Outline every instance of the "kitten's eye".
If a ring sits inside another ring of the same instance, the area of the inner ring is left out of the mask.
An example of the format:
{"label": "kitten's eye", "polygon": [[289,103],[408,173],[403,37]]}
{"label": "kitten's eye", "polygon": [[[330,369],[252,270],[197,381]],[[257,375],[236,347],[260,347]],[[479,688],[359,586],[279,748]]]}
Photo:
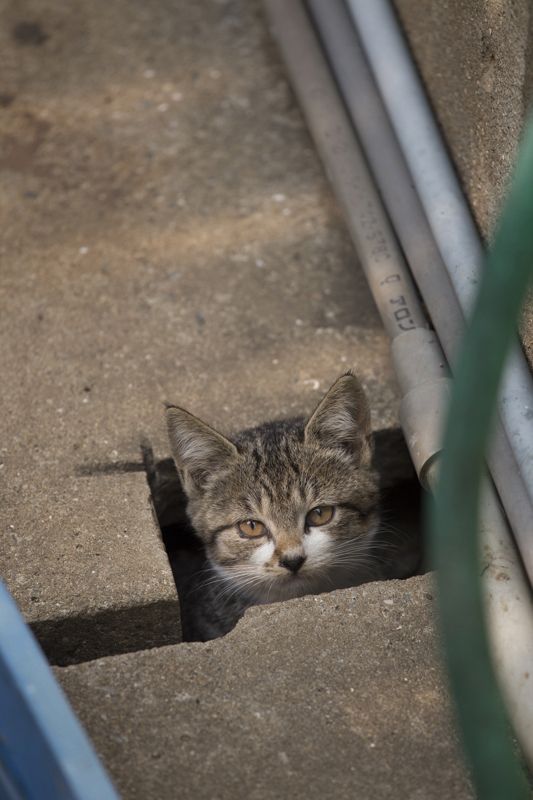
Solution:
{"label": "kitten's eye", "polygon": [[253,538],[261,536],[266,533],[266,529],[265,525],[261,522],[257,520],[246,520],[238,524],[238,528],[241,535],[247,538]]}
{"label": "kitten's eye", "polygon": [[321,526],[326,524],[331,521],[334,511],[334,506],[318,506],[309,511],[306,517],[306,526],[310,527]]}

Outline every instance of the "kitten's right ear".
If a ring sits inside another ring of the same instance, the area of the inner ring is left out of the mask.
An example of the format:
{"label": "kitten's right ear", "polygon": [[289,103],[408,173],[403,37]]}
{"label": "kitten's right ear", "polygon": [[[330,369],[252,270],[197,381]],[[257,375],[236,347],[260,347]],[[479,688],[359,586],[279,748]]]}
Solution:
{"label": "kitten's right ear", "polygon": [[238,457],[238,451],[234,444],[201,420],[180,407],[167,406],[166,416],[170,443],[173,456],[178,470],[184,482],[184,488],[188,491],[202,489],[208,476]]}

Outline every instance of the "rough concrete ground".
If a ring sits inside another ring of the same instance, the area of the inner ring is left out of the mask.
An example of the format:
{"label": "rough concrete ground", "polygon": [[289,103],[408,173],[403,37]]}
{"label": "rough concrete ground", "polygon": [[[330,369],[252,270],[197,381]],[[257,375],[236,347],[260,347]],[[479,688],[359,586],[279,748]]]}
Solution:
{"label": "rough concrete ground", "polygon": [[[477,222],[485,241],[490,241],[507,191],[524,125],[531,108],[533,93],[533,14],[528,0],[506,3],[489,0],[433,0],[425,5],[424,14],[419,13],[420,5],[416,0],[393,0],[405,31]],[[521,329],[523,344],[529,363],[533,366],[533,297],[525,306]]]}
{"label": "rough concrete ground", "polygon": [[146,644],[155,644],[151,630],[162,630],[162,643],[177,639],[177,604],[169,570],[149,514],[147,488],[140,463],[139,439],[147,435],[159,456],[168,454],[162,411],[163,400],[177,401],[226,431],[312,409],[320,395],[342,371],[355,366],[369,390],[377,428],[396,424],[396,394],[388,359],[388,345],[355,256],[265,26],[258,2],[107,2],[59,4],[50,0],[3,1],[0,35],[1,302],[2,306],[0,363],[5,411],[0,421],[3,493],[0,516],[4,536],[0,572],[21,608],[53,655],[61,639],[59,658],[88,658],[104,624],[108,644],[116,632],[112,619],[131,622],[122,649],[142,646],[142,629],[126,611],[154,612],[146,625]]}
{"label": "rough concrete ground", "polygon": [[[83,659],[117,651],[116,635],[127,633],[118,650],[152,647],[177,637],[177,605],[169,571],[149,515],[146,485],[140,467],[139,438],[147,435],[159,455],[168,453],[160,412],[163,399],[181,402],[225,431],[310,408],[340,371],[355,365],[370,393],[376,429],[396,424],[396,393],[388,361],[388,346],[354,254],[256,2],[233,0],[68,3],[3,0],[0,45],[1,292],[2,300],[0,367],[5,411],[0,421],[3,488],[1,573],[26,616],[57,652]],[[57,672],[126,797],[205,797],[251,796],[418,797],[469,796],[453,734],[438,665],[426,579],[369,587],[252,611],[228,638],[206,645],[181,645],[111,657]]]}
{"label": "rough concrete ground", "polygon": [[[50,454],[46,454],[40,438],[43,466],[27,464],[21,459],[10,476],[13,463],[10,458],[3,471],[6,481],[1,514],[6,522],[1,555],[2,575],[49,656],[56,663],[65,663],[151,645],[181,641],[179,606],[166,554],[161,544],[148,502],[146,482],[142,474],[115,474],[88,477],[69,474],[63,463],[49,463]],[[22,433],[17,418],[13,415],[13,433]],[[30,448],[30,460],[37,458],[36,448]]]}
{"label": "rough concrete ground", "polygon": [[403,582],[386,582],[251,610],[228,637],[205,644],[186,644],[109,658],[55,671],[85,725],[125,800],[181,798],[185,800],[347,798],[419,798],[424,800],[472,797],[453,731],[447,695],[438,665],[438,647],[433,627],[432,590],[430,575]]}

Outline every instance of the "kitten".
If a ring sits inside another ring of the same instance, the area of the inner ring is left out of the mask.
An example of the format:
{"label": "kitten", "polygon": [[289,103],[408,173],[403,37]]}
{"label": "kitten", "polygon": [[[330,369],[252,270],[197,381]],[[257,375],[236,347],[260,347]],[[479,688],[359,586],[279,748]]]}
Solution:
{"label": "kitten", "polygon": [[213,593],[213,607],[203,622],[205,640],[226,632],[249,605],[272,602],[359,584],[373,576],[373,546],[378,526],[378,478],[371,464],[372,448],[369,405],[359,382],[351,372],[337,379],[308,420],[298,419],[269,423],[241,432],[229,439],[180,407],[168,406],[167,419],[172,453],[188,500],[186,509],[195,531],[205,544],[210,574],[204,584]]}

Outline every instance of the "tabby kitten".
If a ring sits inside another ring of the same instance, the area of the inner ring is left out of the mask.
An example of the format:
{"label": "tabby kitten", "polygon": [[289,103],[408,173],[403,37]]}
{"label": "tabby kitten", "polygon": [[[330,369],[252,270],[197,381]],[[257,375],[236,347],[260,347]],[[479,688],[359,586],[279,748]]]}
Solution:
{"label": "tabby kitten", "polygon": [[239,433],[230,440],[182,408],[169,406],[166,412],[172,453],[188,500],[187,512],[197,534],[203,541],[211,571],[206,582],[213,590],[217,621],[211,634],[208,630],[203,639],[224,633],[226,615],[240,614],[249,606],[355,585],[372,577],[372,547],[378,525],[378,478],[371,465],[372,450],[369,407],[363,390],[355,376],[349,372],[336,380],[307,422],[301,419],[268,423]]}

